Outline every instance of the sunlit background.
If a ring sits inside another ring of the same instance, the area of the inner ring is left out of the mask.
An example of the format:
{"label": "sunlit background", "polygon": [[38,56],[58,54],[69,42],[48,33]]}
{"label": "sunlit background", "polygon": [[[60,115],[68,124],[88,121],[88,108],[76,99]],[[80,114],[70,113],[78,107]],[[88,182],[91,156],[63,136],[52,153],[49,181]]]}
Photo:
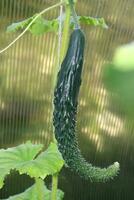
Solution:
{"label": "sunlit background", "polygon": [[[134,0],[78,0],[77,7],[78,15],[86,15],[96,17],[104,17],[109,27],[108,30],[96,27],[86,26],[82,26],[86,36],[86,47],[83,74],[83,80],[80,92],[77,125],[77,132],[79,141],[79,145],[86,159],[95,165],[102,166],[106,166],[116,161],[120,162],[121,166],[121,171],[118,177],[108,183],[100,183],[96,184],[89,181],[85,181],[74,174],[68,169],[63,169],[60,175],[59,186],[65,193],[65,200],[134,200],[134,136],[133,132],[134,128],[134,122],[126,117],[125,113],[120,109],[120,105],[115,104],[112,100],[113,94],[109,93],[104,86],[102,80],[102,72],[104,64],[112,59],[116,47],[134,40],[134,22],[133,18],[134,10]],[[48,33],[42,36],[34,36],[27,32],[20,40],[4,53],[0,55],[0,148],[14,146],[28,140],[38,143],[42,143],[47,147],[52,138],[53,127],[52,126],[52,109],[53,87],[53,80],[55,76],[55,67],[57,52],[58,36],[53,33]],[[45,8],[53,4],[58,1],[34,0],[0,0],[0,48],[2,49],[12,41],[19,33],[6,33],[6,27],[13,22],[22,20],[31,16]],[[19,176],[14,173],[7,177],[5,186],[0,192],[0,199],[5,198],[11,195],[21,192],[33,183],[33,180],[25,176]],[[45,16],[46,19],[51,19],[59,16],[59,9],[48,12]],[[50,187],[50,181],[48,177],[47,183]]]}

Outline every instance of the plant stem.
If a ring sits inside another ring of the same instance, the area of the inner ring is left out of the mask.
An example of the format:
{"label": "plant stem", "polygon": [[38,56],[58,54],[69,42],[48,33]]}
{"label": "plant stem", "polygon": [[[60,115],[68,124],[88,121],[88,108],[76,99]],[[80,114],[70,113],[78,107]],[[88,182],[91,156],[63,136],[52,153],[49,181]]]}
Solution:
{"label": "plant stem", "polygon": [[[57,75],[58,71],[63,60],[67,51],[69,39],[69,35],[70,23],[71,12],[71,8],[70,4],[66,4],[65,9],[65,19],[63,27],[62,38],[61,47],[60,51],[59,60],[57,64],[56,62],[56,73],[55,73],[57,77]],[[57,195],[58,179],[58,174],[54,174],[52,177],[52,191],[51,200],[55,200],[57,199]],[[55,81],[54,86],[56,83],[56,81]],[[53,139],[55,138],[54,136]],[[54,79],[56,80],[56,78]]]}
{"label": "plant stem", "polygon": [[43,193],[42,189],[44,185],[44,181],[43,180],[39,178],[35,178],[36,190],[38,198],[38,200],[43,200],[44,199],[43,194]]}
{"label": "plant stem", "polygon": [[75,28],[78,29],[80,28],[79,21],[77,17],[77,15],[75,11],[74,3],[70,3],[71,12],[75,23]]}
{"label": "plant stem", "polygon": [[61,2],[54,5],[50,7],[45,9],[35,16],[35,17],[28,25],[20,35],[11,42],[8,46],[1,50],[0,49],[0,54],[4,52],[9,48],[18,40],[22,37],[34,22],[38,17],[47,12],[50,11],[50,10],[60,6],[60,5],[64,5],[63,4],[62,0]]}
{"label": "plant stem", "polygon": [[65,56],[67,50],[69,38],[69,34],[70,22],[71,12],[70,5],[67,4],[65,7],[65,20],[63,28],[62,41],[61,51],[60,58],[60,64],[61,64]]}
{"label": "plant stem", "polygon": [[52,187],[51,200],[56,200],[57,198],[57,194],[58,180],[58,174],[54,174],[52,177]]}
{"label": "plant stem", "polygon": [[53,86],[53,88],[55,87],[57,80],[57,74],[60,68],[60,66],[65,56],[67,50],[69,38],[69,33],[70,23],[71,11],[70,6],[71,5],[67,4],[65,6],[65,19],[62,31],[62,34],[61,45],[57,46],[60,47],[60,51],[59,49],[60,55],[59,53],[57,57],[60,57],[56,59],[56,63],[55,66],[56,66],[54,70]]}

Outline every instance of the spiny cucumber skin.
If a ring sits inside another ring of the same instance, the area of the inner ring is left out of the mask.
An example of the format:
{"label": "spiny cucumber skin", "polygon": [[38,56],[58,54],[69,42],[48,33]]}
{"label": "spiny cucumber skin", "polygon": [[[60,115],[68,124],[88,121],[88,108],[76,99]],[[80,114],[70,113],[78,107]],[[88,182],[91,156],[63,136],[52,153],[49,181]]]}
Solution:
{"label": "spiny cucumber skin", "polygon": [[55,129],[55,136],[58,144],[58,148],[62,155],[66,163],[72,170],[77,172],[80,176],[86,179],[90,179],[91,181],[100,182],[100,181],[104,182],[112,178],[117,175],[119,169],[119,165],[117,162],[107,168],[93,167],[90,163],[86,162],[81,153],[78,146],[78,142],[75,133],[76,119],[78,100],[78,96],[81,83],[81,77],[83,62],[84,51],[85,41],[85,37],[83,33],[80,29],[75,29],[72,34],[70,38],[69,47],[66,55],[61,66],[61,68],[58,74],[57,84],[55,89],[54,96],[54,105],[53,122]]}

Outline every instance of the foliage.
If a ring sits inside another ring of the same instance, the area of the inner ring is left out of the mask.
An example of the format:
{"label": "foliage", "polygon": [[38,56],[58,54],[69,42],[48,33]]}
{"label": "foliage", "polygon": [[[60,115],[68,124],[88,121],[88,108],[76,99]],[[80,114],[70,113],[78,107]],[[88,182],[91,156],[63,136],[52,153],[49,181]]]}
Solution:
{"label": "foliage", "polygon": [[[0,188],[2,188],[4,183],[4,178],[5,178],[7,174],[9,174],[11,170],[16,170],[21,174],[26,174],[33,178],[37,179],[37,180],[34,186],[27,190],[22,194],[21,195],[22,197],[26,195],[30,195],[31,196],[30,200],[31,199],[35,200],[34,195],[38,195],[35,192],[35,187],[39,187],[38,189],[42,191],[45,189],[47,191],[47,195],[51,192],[46,189],[46,188],[41,180],[42,180],[48,175],[52,175],[59,172],[63,166],[64,162],[59,152],[55,143],[51,143],[47,150],[43,152],[41,152],[43,145],[39,144],[32,144],[31,142],[27,142],[27,143],[14,147],[6,149],[1,149],[0,152],[0,168],[1,172],[0,181]],[[38,183],[39,179],[41,183],[41,189],[40,187]],[[20,196],[17,196],[12,199],[16,199]],[[45,195],[45,191],[44,191],[42,195]],[[60,191],[61,195],[59,196],[62,196],[62,194]]]}
{"label": "foliage", "polygon": [[81,24],[89,25],[98,26],[104,28],[108,28],[108,26],[105,21],[104,18],[96,18],[88,16],[78,16],[78,18]]}
{"label": "foliage", "polygon": [[134,63],[134,56],[133,58],[134,52],[134,43],[130,43],[122,46],[116,49],[112,63],[106,65],[104,69],[103,75],[103,79],[106,86],[109,90],[116,94],[114,101],[115,101],[120,104],[122,111],[126,113],[129,117],[133,117],[134,109]]}
{"label": "foliage", "polygon": [[[8,198],[7,200],[20,200],[18,199],[25,200],[36,200],[34,199],[38,200],[39,196],[38,197],[39,193],[38,188],[36,184],[35,184],[22,193],[13,196]],[[39,182],[40,180],[40,187],[42,195],[42,199],[49,200],[51,200],[51,191],[47,189],[47,188],[44,184],[43,180],[40,179]],[[61,190],[57,190],[57,200],[62,200],[64,196],[64,194]]]}
{"label": "foliage", "polygon": [[122,71],[125,71],[134,70],[134,42],[127,44],[117,48],[113,59],[113,63],[116,69],[118,69]]}
{"label": "foliage", "polygon": [[[30,26],[29,30],[32,34],[36,35],[41,34],[48,32],[56,32],[58,29],[58,20],[56,19],[51,20],[47,20],[40,16],[33,22],[34,23]],[[28,25],[34,18],[37,15],[34,15],[34,16],[19,22],[15,23],[12,24],[7,27],[7,32],[13,32],[23,29],[25,29]]]}
{"label": "foliage", "polygon": [[[49,32],[57,32],[59,27],[60,20],[62,21],[62,25],[64,24],[65,16],[65,14],[64,13],[61,17],[59,16],[58,18],[50,20],[47,20],[40,16],[36,19],[30,27],[29,30],[32,34],[36,35],[43,34]],[[104,20],[104,18],[96,18],[88,16],[79,16],[77,17],[81,25],[82,24],[97,26],[104,28],[108,28]],[[19,22],[13,23],[7,27],[7,32],[13,32],[25,29],[28,25],[37,15],[34,15],[34,16]],[[70,24],[70,28],[73,28],[75,23],[74,22],[73,17],[71,17]]]}

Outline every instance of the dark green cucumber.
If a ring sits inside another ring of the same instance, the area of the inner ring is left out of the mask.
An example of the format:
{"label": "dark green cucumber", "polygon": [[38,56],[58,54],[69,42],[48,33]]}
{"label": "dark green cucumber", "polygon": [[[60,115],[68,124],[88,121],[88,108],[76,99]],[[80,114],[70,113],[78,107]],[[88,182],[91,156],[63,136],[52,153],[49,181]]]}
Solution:
{"label": "dark green cucumber", "polygon": [[58,74],[57,83],[55,88],[54,97],[54,105],[53,122],[55,129],[55,136],[58,144],[58,148],[62,155],[66,163],[71,169],[75,171],[81,176],[87,179],[89,178],[93,181],[106,181],[109,179],[114,177],[117,173],[119,169],[119,165],[117,162],[107,168],[102,169],[98,167],[93,167],[90,163],[86,162],[81,153],[78,146],[78,142],[75,133],[76,119],[78,100],[78,96],[81,83],[81,75],[82,71],[83,61],[85,42],[85,38],[84,33],[79,29],[77,29],[72,32],[70,39],[69,46],[65,57],[62,64],[61,63],[61,68]]}

